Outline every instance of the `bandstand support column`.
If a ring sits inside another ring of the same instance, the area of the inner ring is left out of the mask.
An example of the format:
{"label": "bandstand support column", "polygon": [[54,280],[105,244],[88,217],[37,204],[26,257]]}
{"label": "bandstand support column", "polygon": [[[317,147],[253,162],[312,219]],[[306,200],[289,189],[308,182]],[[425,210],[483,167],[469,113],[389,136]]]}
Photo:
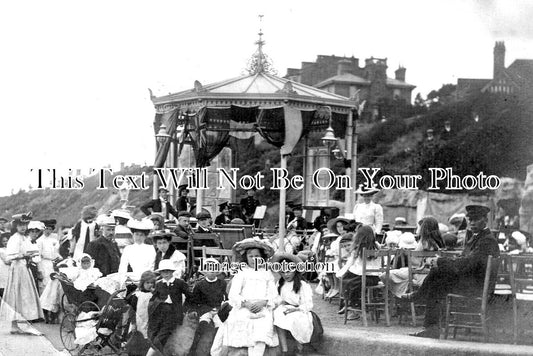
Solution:
{"label": "bandstand support column", "polygon": [[[346,155],[344,156],[346,160],[352,160],[352,154],[353,144],[352,140],[353,134],[353,112],[354,111],[350,110],[348,115],[346,137]],[[347,165],[345,160],[345,175],[350,178],[351,185],[352,189],[345,190],[345,210],[344,215],[351,213],[353,207],[352,202],[354,183],[352,180],[352,172],[351,161],[349,166]]]}
{"label": "bandstand support column", "polygon": [[[280,189],[279,210],[279,236],[278,251],[283,252],[284,250],[284,241],[286,230],[285,221],[286,189]],[[281,154],[280,169],[287,169],[287,155]]]}

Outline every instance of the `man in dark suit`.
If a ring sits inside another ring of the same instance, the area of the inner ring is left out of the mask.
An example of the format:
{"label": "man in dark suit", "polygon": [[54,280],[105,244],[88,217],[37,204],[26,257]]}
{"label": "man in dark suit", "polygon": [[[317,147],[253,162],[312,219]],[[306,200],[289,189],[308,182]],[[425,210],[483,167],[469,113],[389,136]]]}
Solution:
{"label": "man in dark suit", "polygon": [[71,253],[76,261],[81,258],[82,254],[87,252],[87,248],[90,242],[94,240],[98,237],[98,232],[99,228],[95,221],[97,214],[97,209],[93,206],[86,206],[82,209],[81,216],[81,220],[72,228]]}
{"label": "man in dark suit", "polygon": [[240,203],[241,207],[243,210],[243,214],[245,218],[245,222],[248,224],[252,224],[253,222],[253,218],[256,208],[261,205],[259,201],[254,197],[256,189],[254,188],[250,188],[252,189],[247,190],[247,197],[241,199]]}
{"label": "man in dark suit", "polygon": [[87,249],[87,253],[94,259],[94,267],[99,269],[103,276],[118,272],[118,270],[120,263],[120,254],[118,246],[114,240],[115,220],[112,216],[105,216],[100,219],[99,220],[101,228],[101,237],[89,243]]}
{"label": "man in dark suit", "polygon": [[[187,284],[182,279],[176,279],[173,275],[175,268],[171,260],[167,259],[160,262],[158,271],[163,278],[156,283],[155,289],[149,303],[148,310],[149,317],[148,326],[148,337],[156,349],[162,352],[166,343],[172,332],[178,324],[182,325],[183,317],[182,294],[184,294],[188,300],[191,295]],[[147,355],[155,354],[152,348]]]}
{"label": "man in dark suit", "polygon": [[171,204],[168,200],[168,190],[164,188],[159,188],[159,198],[150,201],[141,206],[140,210],[147,216],[151,215],[153,213],[163,213],[164,218],[168,220],[170,215],[172,215],[176,218],[178,218],[178,213]]}
{"label": "man in dark suit", "polygon": [[415,292],[402,296],[402,299],[426,302],[426,311],[424,323],[424,330],[411,336],[439,338],[439,318],[442,301],[448,293],[456,293],[471,296],[480,296],[482,292],[488,256],[499,257],[499,248],[498,243],[487,226],[488,222],[487,214],[491,209],[478,205],[470,205],[466,207],[468,226],[465,249],[459,258],[438,258],[436,266],[432,268],[420,288]]}

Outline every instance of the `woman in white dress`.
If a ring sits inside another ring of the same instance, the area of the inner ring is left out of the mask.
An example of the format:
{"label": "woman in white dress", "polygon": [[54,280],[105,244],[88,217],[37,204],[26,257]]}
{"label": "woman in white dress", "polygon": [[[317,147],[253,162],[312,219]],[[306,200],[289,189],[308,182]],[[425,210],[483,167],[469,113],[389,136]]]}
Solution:
{"label": "woman in white dress", "polygon": [[267,260],[274,252],[269,244],[256,238],[248,238],[236,243],[233,248],[234,252],[248,265],[237,273],[232,280],[228,298],[232,308],[228,318],[218,330],[211,352],[211,356],[218,356],[223,349],[236,348],[248,348],[248,355],[255,356],[262,356],[267,346],[274,347],[278,345],[278,339],[274,329],[272,312],[277,296],[274,277],[271,272],[255,263],[260,259]]}
{"label": "woman in white dress", "polygon": [[[153,271],[156,252],[153,246],[144,243],[145,239],[153,228],[153,224],[151,220],[147,219],[139,220],[132,219],[128,221],[127,227],[132,231],[134,243],[125,247],[120,262],[118,272],[121,282],[125,282],[128,277],[135,282],[139,282],[142,274],[146,271]],[[128,266],[131,267],[132,273],[128,272]]]}
{"label": "woman in white dress", "polygon": [[11,321],[11,333],[18,334],[24,334],[28,332],[22,330],[19,326],[18,322],[26,322],[30,320],[42,319],[44,316],[40,305],[38,292],[32,275],[27,265],[33,254],[28,252],[32,250],[31,241],[24,235],[27,229],[28,224],[31,219],[31,215],[18,214],[13,217],[13,225],[16,229],[16,233],[12,235],[8,242],[6,250],[7,259],[10,263],[9,272],[6,286],[0,307],[0,320]]}
{"label": "woman in white dress", "polygon": [[42,292],[50,281],[50,274],[54,272],[54,261],[60,260],[59,249],[59,242],[57,234],[53,233],[55,228],[56,220],[47,220],[43,221],[45,228],[42,236],[38,238],[37,243],[41,258],[41,260],[38,265],[40,271],[42,276],[42,285],[40,289]]}
{"label": "woman in white dress", "polygon": [[[279,338],[279,342],[283,353],[287,354],[288,350],[287,335],[289,331],[297,343],[297,351],[296,355],[300,355],[303,349],[303,344],[309,343],[313,332],[313,318],[311,312],[313,305],[311,288],[308,283],[303,280],[302,273],[294,271],[280,271],[281,278],[278,282],[278,291],[279,295],[276,304],[278,305],[274,311],[274,322]],[[271,262],[299,264],[304,262],[299,257],[291,254],[276,254]]]}

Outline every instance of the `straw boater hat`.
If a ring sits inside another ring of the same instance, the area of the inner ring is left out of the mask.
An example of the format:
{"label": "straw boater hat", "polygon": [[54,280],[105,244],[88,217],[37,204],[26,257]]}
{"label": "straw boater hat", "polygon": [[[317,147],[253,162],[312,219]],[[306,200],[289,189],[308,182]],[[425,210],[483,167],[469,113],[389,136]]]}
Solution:
{"label": "straw boater hat", "polygon": [[130,219],[127,224],[127,226],[132,232],[132,233],[136,231],[144,231],[147,233],[154,228],[154,226],[153,222],[149,219],[138,220],[134,219]]}
{"label": "straw boater hat", "polygon": [[357,190],[355,192],[356,194],[365,195],[371,195],[376,193],[379,192],[379,189],[375,188],[368,188],[362,184],[361,184]]}
{"label": "straw boater hat", "polygon": [[156,271],[156,272],[160,272],[164,270],[168,270],[175,271],[176,269],[173,262],[169,259],[164,259],[159,262],[159,267]]}
{"label": "straw boater hat", "polygon": [[120,209],[113,210],[112,215],[112,216],[129,220],[132,218],[129,212],[125,210],[121,209]]}
{"label": "straw boater hat", "polygon": [[338,236],[339,234],[339,233],[336,226],[337,222],[339,222],[340,221],[345,223],[346,226],[350,221],[348,218],[342,217],[336,217],[338,218],[330,219],[327,223],[327,227],[329,231],[337,234]]}
{"label": "straw boater hat", "polygon": [[232,249],[235,253],[242,256],[242,255],[246,250],[251,248],[255,248],[263,250],[267,257],[271,257],[274,253],[274,249],[269,243],[256,237],[251,238],[247,238],[242,240],[235,243]]}

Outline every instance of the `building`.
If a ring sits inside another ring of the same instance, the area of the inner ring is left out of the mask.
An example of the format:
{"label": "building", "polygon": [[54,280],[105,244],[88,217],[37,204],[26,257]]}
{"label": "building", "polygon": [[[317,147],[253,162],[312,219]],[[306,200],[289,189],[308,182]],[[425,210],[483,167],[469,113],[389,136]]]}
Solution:
{"label": "building", "polygon": [[480,93],[488,93],[502,95],[533,97],[533,60],[529,59],[516,59],[509,67],[505,68],[505,45],[503,41],[495,43],[493,54],[493,74],[492,79],[477,79],[459,78],[457,84],[457,89],[456,93],[458,101]]}
{"label": "building", "polygon": [[395,72],[395,78],[388,78],[387,73],[387,58],[366,58],[364,67],[359,67],[359,59],[335,56],[318,55],[315,62],[302,62],[301,68],[288,68],[285,77],[293,81],[316,87],[323,90],[350,98],[358,93],[360,100],[366,100],[365,113],[368,118],[377,119],[381,114],[380,106],[399,100],[410,104],[412,91],[416,86],[409,84],[405,81],[406,71],[405,67],[399,67]]}

